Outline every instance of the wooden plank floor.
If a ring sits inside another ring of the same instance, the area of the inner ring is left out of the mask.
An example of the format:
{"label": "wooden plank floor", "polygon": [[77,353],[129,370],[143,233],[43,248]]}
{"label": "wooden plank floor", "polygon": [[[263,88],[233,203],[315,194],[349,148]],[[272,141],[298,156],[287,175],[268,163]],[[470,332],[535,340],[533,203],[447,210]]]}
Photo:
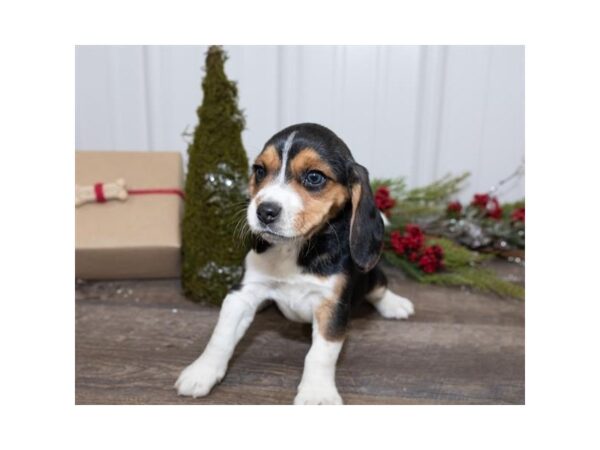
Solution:
{"label": "wooden plank floor", "polygon": [[[177,396],[172,386],[180,371],[196,358],[206,343],[217,320],[218,308],[189,302],[181,295],[179,280],[153,280],[145,281],[85,282],[76,284],[76,404],[292,404],[300,378],[304,359],[310,345],[310,326],[288,322],[273,306],[259,313],[237,349],[222,383],[216,386],[208,397],[197,399]],[[346,404],[524,404],[524,302],[456,289],[420,285],[405,279],[398,270],[386,268],[393,291],[413,300],[417,313],[408,321],[384,321],[368,304],[354,315],[349,335],[338,363],[337,387]],[[506,263],[494,263],[494,267],[503,276],[523,283],[523,268]]]}

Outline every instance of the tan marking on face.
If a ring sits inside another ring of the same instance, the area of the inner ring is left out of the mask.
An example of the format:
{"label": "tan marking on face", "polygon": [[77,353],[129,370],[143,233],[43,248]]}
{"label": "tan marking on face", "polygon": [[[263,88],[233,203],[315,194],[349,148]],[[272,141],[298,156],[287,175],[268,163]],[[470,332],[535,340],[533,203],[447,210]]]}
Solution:
{"label": "tan marking on face", "polygon": [[[278,152],[274,146],[270,145],[261,152],[256,159],[254,164],[261,165],[266,169],[266,177],[261,181],[260,185],[264,185],[276,175],[280,169],[281,163]],[[259,185],[256,184],[255,176],[253,174],[250,179],[249,190],[251,197],[255,196],[259,189]]]}
{"label": "tan marking on face", "polygon": [[332,322],[335,317],[336,309],[341,298],[341,296],[347,280],[344,275],[338,275],[338,279],[335,284],[332,298],[325,299],[316,309],[315,314],[320,334],[327,340],[332,341],[344,340],[345,335],[344,333],[336,333],[336,330],[332,329]]}
{"label": "tan marking on face", "polygon": [[319,230],[342,209],[348,199],[348,192],[346,188],[333,180],[328,180],[324,188],[318,192],[308,192],[302,185],[296,181],[292,182],[292,186],[299,194],[303,202],[303,206],[302,210],[296,217],[295,222],[295,226],[297,233],[307,237],[311,236]]}
{"label": "tan marking on face", "polygon": [[313,148],[306,148],[299,151],[298,153],[291,162],[291,170],[293,178],[296,178],[305,172],[311,170],[317,170],[321,172],[329,178],[334,179],[334,174],[327,162],[323,161],[319,154]]}
{"label": "tan marking on face", "polygon": [[[335,180],[332,169],[318,154],[314,149],[308,148],[300,151],[290,163],[292,175],[291,187],[299,194],[303,203],[302,211],[296,216],[294,224],[297,234],[309,237],[319,230],[342,209],[350,197],[347,188]],[[321,172],[328,178],[324,187],[318,191],[309,191],[301,184],[300,177],[309,170],[317,170]]]}

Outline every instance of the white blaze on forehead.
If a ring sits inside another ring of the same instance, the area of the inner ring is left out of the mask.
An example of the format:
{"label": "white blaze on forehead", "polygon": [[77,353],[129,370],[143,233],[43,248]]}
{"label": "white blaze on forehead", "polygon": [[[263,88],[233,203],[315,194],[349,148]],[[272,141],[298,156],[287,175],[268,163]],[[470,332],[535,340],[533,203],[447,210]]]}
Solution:
{"label": "white blaze on forehead", "polygon": [[264,202],[273,202],[281,206],[282,208],[279,218],[274,224],[267,224],[266,229],[287,237],[293,237],[297,235],[296,223],[298,214],[303,210],[303,202],[298,192],[289,185],[285,183],[285,174],[288,157],[295,136],[298,131],[293,131],[287,138],[282,149],[281,159],[282,161],[280,171],[277,178],[261,188],[257,194],[252,200],[247,211],[247,219],[251,229],[258,231],[264,230],[265,228],[260,222],[256,214],[258,206]]}
{"label": "white blaze on forehead", "polygon": [[284,144],[282,151],[282,162],[280,172],[278,178],[279,183],[283,184],[285,180],[285,173],[287,164],[288,154],[293,142],[293,140],[297,132],[298,131],[293,131],[287,138]]}

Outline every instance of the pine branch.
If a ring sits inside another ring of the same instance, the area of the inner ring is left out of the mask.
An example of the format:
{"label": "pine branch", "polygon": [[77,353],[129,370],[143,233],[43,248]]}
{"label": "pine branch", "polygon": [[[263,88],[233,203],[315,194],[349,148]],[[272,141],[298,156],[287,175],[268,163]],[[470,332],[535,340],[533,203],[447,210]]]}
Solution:
{"label": "pine branch", "polygon": [[467,266],[473,266],[491,258],[491,256],[472,251],[456,243],[449,239],[440,237],[427,237],[426,244],[429,245],[439,245],[444,250],[444,262],[446,269],[451,270]]}
{"label": "pine branch", "polygon": [[433,284],[464,286],[473,288],[482,292],[494,293],[503,297],[510,297],[524,300],[525,293],[523,287],[519,285],[500,279],[493,271],[480,267],[463,267],[454,269],[452,272],[443,272],[423,276],[420,281],[424,283]]}
{"label": "pine branch", "polygon": [[408,223],[423,223],[434,219],[444,212],[448,201],[461,190],[463,182],[469,177],[469,173],[465,173],[459,176],[454,177],[447,175],[441,179],[422,187],[408,189],[404,178],[392,179],[374,179],[372,185],[373,191],[382,186],[386,186],[390,191],[391,196],[396,200],[396,204],[391,211],[391,220],[393,228],[402,228]]}
{"label": "pine branch", "polygon": [[501,279],[491,270],[481,266],[480,263],[490,258],[490,256],[471,251],[448,239],[435,237],[435,238],[428,237],[427,245],[440,245],[444,251],[445,271],[431,274],[425,274],[417,267],[406,259],[395,254],[393,250],[386,250],[383,255],[385,260],[392,265],[399,268],[409,277],[421,283],[451,286],[462,286],[474,289],[482,292],[493,293],[503,297],[508,297],[520,299],[524,299],[524,287]]}

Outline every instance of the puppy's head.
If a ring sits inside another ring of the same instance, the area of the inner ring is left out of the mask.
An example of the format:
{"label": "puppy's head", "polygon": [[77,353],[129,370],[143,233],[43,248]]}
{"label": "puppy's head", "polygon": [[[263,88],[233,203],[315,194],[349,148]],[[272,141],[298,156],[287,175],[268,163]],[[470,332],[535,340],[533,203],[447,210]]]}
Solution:
{"label": "puppy's head", "polygon": [[383,222],[375,205],[366,169],[355,162],[346,144],[328,128],[314,124],[299,124],[287,128],[274,135],[266,144],[254,163],[250,183],[251,202],[248,208],[247,217],[250,228],[268,242],[274,243],[294,240],[309,239],[325,227],[330,219],[334,218],[350,203],[352,207],[349,242],[351,256],[360,270],[368,271],[378,262],[383,236]]}

